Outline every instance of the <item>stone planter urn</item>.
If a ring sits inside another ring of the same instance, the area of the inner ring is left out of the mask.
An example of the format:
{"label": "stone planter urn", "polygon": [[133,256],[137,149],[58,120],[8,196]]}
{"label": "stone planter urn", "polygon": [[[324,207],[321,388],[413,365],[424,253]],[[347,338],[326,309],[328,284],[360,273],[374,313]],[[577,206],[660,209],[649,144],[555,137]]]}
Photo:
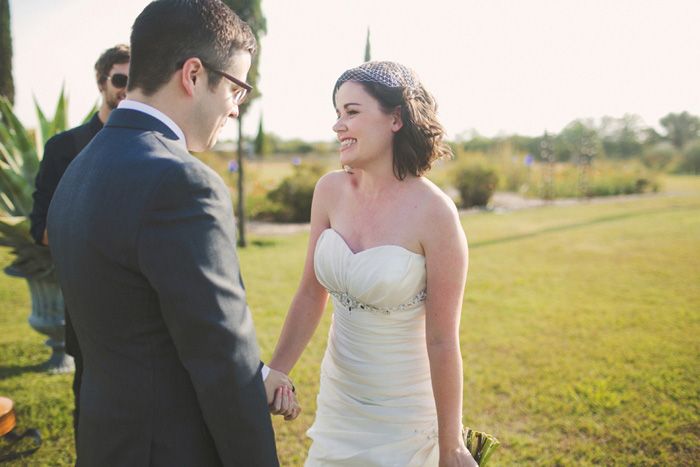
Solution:
{"label": "stone planter urn", "polygon": [[31,327],[38,332],[49,337],[45,344],[52,348],[52,355],[44,365],[49,373],[66,373],[75,371],[73,358],[65,353],[65,306],[63,296],[57,280],[53,273],[40,277],[27,277],[11,265],[4,269],[6,274],[15,277],[20,277],[26,279],[30,290],[32,309],[28,321]]}

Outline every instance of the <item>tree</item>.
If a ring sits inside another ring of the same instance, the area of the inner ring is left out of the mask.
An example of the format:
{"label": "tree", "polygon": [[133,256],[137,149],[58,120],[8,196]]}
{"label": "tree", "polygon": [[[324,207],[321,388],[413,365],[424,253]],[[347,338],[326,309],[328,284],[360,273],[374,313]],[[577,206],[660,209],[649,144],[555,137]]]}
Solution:
{"label": "tree", "polygon": [[12,47],[10,25],[10,19],[9,0],[0,0],[0,96],[4,96],[8,100],[10,104],[14,104],[14,96],[15,92],[12,74]]}
{"label": "tree", "polygon": [[700,118],[690,114],[686,111],[679,114],[671,113],[659,120],[661,124],[667,131],[666,138],[671,141],[673,145],[679,149],[683,149],[685,144],[700,137]]}
{"label": "tree", "polygon": [[244,155],[243,120],[251,102],[262,95],[257,87],[258,75],[258,67],[261,54],[260,37],[267,32],[266,20],[261,9],[261,0],[221,0],[228,6],[244,21],[249,25],[258,43],[258,52],[252,61],[247,80],[253,87],[251,94],[243,105],[239,106],[238,129],[238,147],[237,151],[238,169],[238,244],[241,248],[246,246],[245,226],[246,218],[245,210]]}
{"label": "tree", "polygon": [[370,33],[370,29],[368,26],[366,40],[365,52],[364,61],[367,62],[371,60]]}
{"label": "tree", "polygon": [[607,116],[602,118],[598,133],[601,138],[605,153],[609,157],[629,158],[640,156],[642,152],[642,142],[644,138],[644,130],[641,119],[638,115],[630,114],[625,114],[622,118],[615,118]]}
{"label": "tree", "polygon": [[679,172],[684,173],[688,173],[696,175],[700,174],[700,139],[693,144],[690,144],[684,152],[679,168]]}
{"label": "tree", "polygon": [[576,163],[582,154],[582,148],[588,148],[597,154],[601,154],[600,147],[600,141],[593,121],[589,119],[579,119],[568,124],[559,134],[555,140],[555,151],[557,155],[557,160],[562,161],[568,161],[573,159]]}
{"label": "tree", "polygon": [[254,143],[255,149],[255,153],[261,157],[262,157],[269,153],[269,146],[266,135],[263,129],[263,118],[261,113],[259,122],[259,126],[257,135]]}

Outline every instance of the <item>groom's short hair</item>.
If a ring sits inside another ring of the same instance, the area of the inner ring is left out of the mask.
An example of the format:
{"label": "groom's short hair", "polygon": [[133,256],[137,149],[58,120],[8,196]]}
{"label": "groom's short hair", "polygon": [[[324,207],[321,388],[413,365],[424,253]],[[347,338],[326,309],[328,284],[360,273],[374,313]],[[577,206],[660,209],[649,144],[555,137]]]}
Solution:
{"label": "groom's short hair", "polygon": [[[128,90],[140,89],[145,95],[152,95],[171,79],[172,74],[184,65],[185,60],[195,57],[215,69],[226,70],[231,64],[231,58],[236,50],[248,50],[253,56],[257,51],[257,42],[249,26],[243,21],[227,6],[219,0],[156,0],[149,4],[136,19],[132,27],[131,40],[131,60],[129,73]],[[209,86],[215,87],[219,83],[221,76],[208,70]]]}

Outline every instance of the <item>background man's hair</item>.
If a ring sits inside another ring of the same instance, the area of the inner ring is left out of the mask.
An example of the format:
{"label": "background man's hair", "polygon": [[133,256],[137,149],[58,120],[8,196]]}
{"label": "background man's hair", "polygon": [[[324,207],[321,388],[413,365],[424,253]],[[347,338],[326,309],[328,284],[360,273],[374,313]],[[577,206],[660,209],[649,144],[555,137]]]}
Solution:
{"label": "background man's hair", "polygon": [[[131,45],[132,55],[130,67],[128,90],[139,89],[146,95],[152,95],[171,79],[172,74],[180,68],[186,60],[195,57],[214,68],[225,71],[230,65],[231,57],[236,50],[247,50],[253,55],[257,52],[257,43],[249,26],[244,22],[229,8],[219,0],[156,0],[147,6],[134,22],[131,35]],[[213,87],[220,83],[221,76],[208,70],[209,85]]]}
{"label": "background man's hair", "polygon": [[99,84],[104,84],[112,68],[116,64],[128,63],[130,60],[130,46],[123,44],[119,44],[103,52],[96,62],[95,67],[96,77]]}

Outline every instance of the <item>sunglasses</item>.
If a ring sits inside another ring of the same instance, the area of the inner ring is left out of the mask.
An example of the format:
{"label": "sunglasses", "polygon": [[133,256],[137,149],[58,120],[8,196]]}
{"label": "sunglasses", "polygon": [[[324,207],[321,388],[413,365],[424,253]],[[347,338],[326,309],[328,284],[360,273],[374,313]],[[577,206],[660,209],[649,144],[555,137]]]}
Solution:
{"label": "sunglasses", "polygon": [[128,76],[124,74],[116,73],[111,76],[105,75],[103,75],[106,79],[111,80],[113,86],[120,89],[126,87],[128,79]]}

